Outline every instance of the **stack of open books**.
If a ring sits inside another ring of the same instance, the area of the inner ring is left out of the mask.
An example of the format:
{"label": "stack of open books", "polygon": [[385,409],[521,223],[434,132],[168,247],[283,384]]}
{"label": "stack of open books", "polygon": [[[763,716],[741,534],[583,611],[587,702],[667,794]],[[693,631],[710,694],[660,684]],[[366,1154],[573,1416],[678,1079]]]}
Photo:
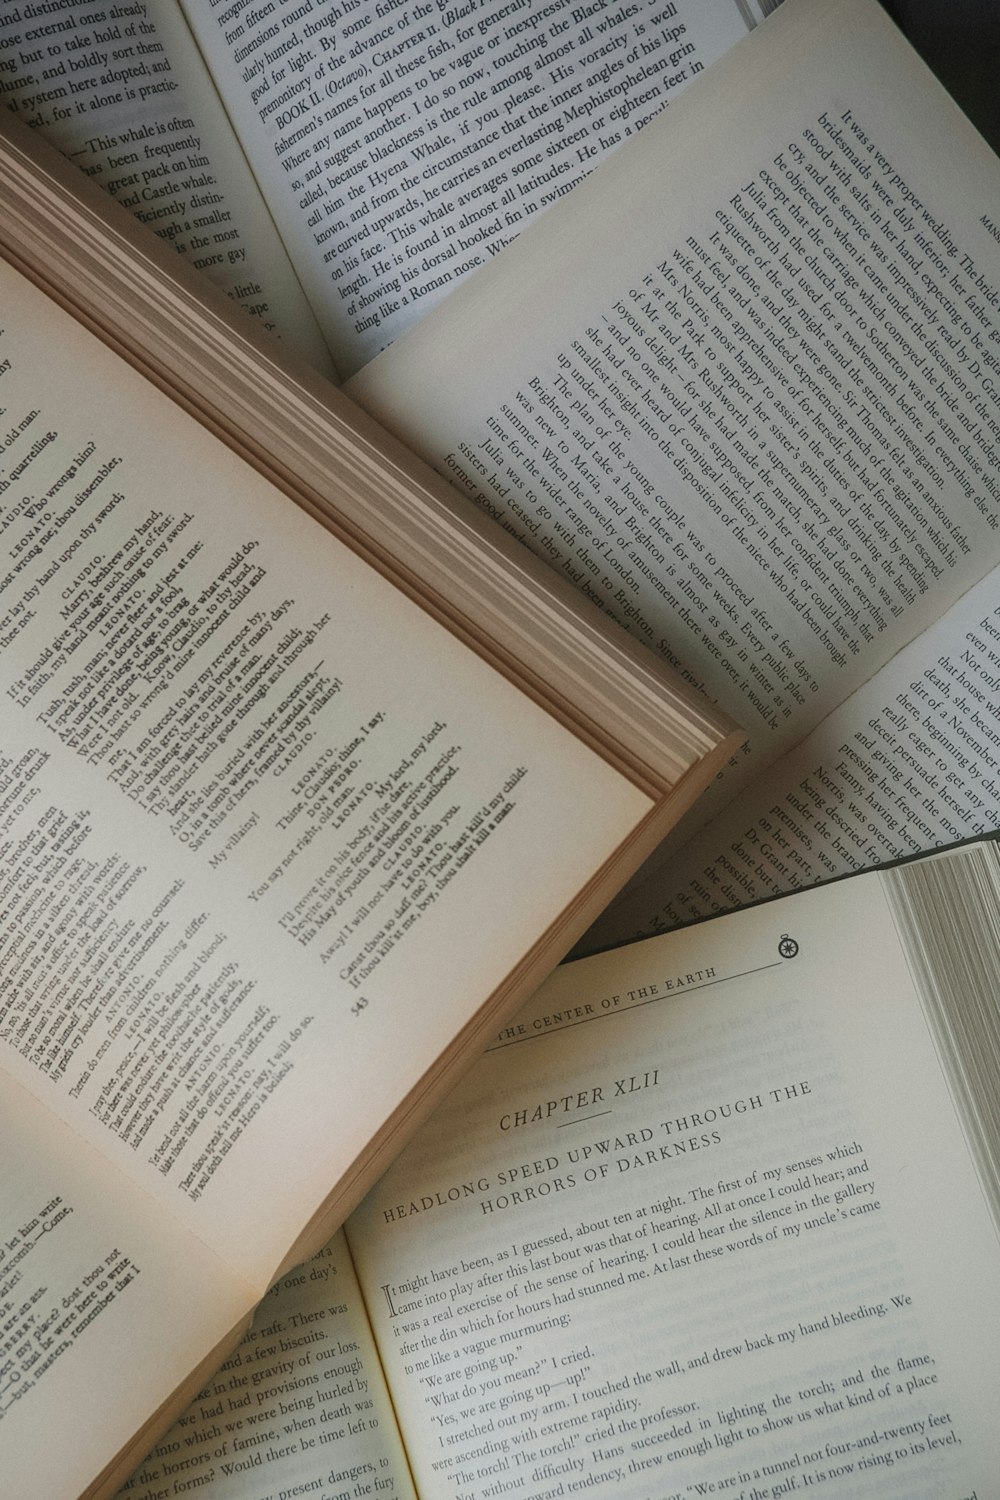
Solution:
{"label": "stack of open books", "polygon": [[0,1488],[12,1497],[242,1500],[740,1495],[995,1496],[998,1275],[998,859],[988,842],[764,905],[549,971],[574,944],[590,950],[990,831],[1000,824],[1000,236],[997,162],[870,0],[791,0],[745,36],[769,5],[242,5],[19,4],[0,17],[0,79],[12,116],[0,143],[0,849],[4,1160],[0,1198]]}

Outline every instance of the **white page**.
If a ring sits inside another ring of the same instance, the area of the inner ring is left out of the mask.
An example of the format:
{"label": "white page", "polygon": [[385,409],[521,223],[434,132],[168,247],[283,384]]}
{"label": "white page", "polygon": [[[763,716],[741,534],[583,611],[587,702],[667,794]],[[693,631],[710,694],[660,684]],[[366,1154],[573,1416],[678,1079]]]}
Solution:
{"label": "white page", "polygon": [[[263,1289],[297,1232],[477,1009],[577,894],[580,862],[597,869],[651,804],[648,798],[21,278],[5,269],[0,398],[6,409],[0,587],[0,687],[4,695],[2,836],[5,1066],[236,1264],[253,1267]],[[247,1196],[261,1194],[268,1213],[246,1217]],[[489,929],[490,945],[465,939]]]}
{"label": "white page", "polygon": [[600,947],[982,833],[1000,827],[1000,613],[997,572],[993,572],[932,625],[717,818],[679,848],[672,838],[588,932],[585,947]]}
{"label": "white page", "polygon": [[35,128],[102,187],[270,329],[274,329],[315,367],[330,370],[330,357],[187,26],[175,4],[112,4],[99,2],[35,8],[22,4],[0,7],[3,101],[23,122]]}
{"label": "white page", "polygon": [[996,1495],[996,1321],[1000,1308],[999,1245],[879,881],[875,874],[559,968],[364,1202],[347,1227],[422,1494],[481,1497],[499,1492],[634,1497],[717,1493],[780,1495],[813,1487],[844,1500],[937,1500]]}
{"label": "white page", "polygon": [[348,389],[462,490],[724,706],[750,733],[742,754],[688,820],[704,818],[793,745],[1000,560],[996,464],[1000,434],[997,367],[1000,249],[987,224],[999,188],[997,162],[874,5],[787,5],[501,257],[351,381]]}
{"label": "white page", "polygon": [[184,5],[340,370],[348,375],[438,302],[447,288],[500,249],[614,147],[663,107],[698,72],[746,33],[761,7],[736,0],[641,0],[615,7],[560,0],[547,4],[364,5],[278,4],[249,7]]}

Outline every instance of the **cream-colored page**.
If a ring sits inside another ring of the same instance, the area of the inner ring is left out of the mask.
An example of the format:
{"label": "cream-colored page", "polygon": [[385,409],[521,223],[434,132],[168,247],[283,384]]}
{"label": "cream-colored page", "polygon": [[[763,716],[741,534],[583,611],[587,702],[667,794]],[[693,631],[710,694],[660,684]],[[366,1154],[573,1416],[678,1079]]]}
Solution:
{"label": "cream-colored page", "polygon": [[350,382],[348,389],[480,505],[725,707],[750,733],[743,754],[689,819],[688,831],[804,736],[1000,560],[1000,251],[993,220],[1000,182],[996,160],[872,3],[802,3],[784,7],[494,263]]}
{"label": "cream-colored page", "polygon": [[433,307],[451,286],[495,254],[614,148],[655,114],[761,18],[757,0],[636,0],[618,7],[559,0],[443,5],[292,4],[208,5],[183,5],[340,369],[348,375]]}
{"label": "cream-colored page", "polygon": [[349,1220],[348,1231],[421,1494],[449,1497],[592,1495],[596,1497],[779,1496],[812,1489],[845,1500],[996,1500],[999,1451],[995,1418],[1000,1248],[876,874],[560,967]]}
{"label": "cream-colored page", "polygon": [[1000,609],[995,569],[827,718],[818,728],[681,848],[640,874],[587,932],[585,946],[599,948],[851,872],[988,832],[1000,825]]}
{"label": "cream-colored page", "polygon": [[34,1099],[8,1080],[0,1096],[0,1443],[3,1494],[11,1499],[73,1500],[210,1350],[228,1337],[253,1306],[254,1291],[194,1236],[189,1234]]}
{"label": "cream-colored page", "polygon": [[410,1473],[351,1259],[340,1233],[314,1259],[283,1276],[263,1300],[248,1335],[171,1430],[119,1492],[130,1500],[163,1500],[173,1492],[193,1491],[203,1500],[256,1500],[264,1495],[354,1497],[377,1495],[383,1500],[416,1500]]}
{"label": "cream-colored page", "polygon": [[4,1066],[147,1190],[265,1286],[294,1233],[469,1017],[576,894],[582,869],[599,867],[650,804],[639,792],[12,272],[5,273],[0,388],[5,446],[0,477],[0,687],[6,705],[0,749],[0,888],[6,916],[0,947],[6,993],[0,1029]]}
{"label": "cream-colored page", "polygon": [[39,131],[130,212],[317,368],[331,370],[330,356],[190,32],[175,4],[131,0],[125,4],[89,3],[0,6],[0,76],[3,102],[20,120]]}

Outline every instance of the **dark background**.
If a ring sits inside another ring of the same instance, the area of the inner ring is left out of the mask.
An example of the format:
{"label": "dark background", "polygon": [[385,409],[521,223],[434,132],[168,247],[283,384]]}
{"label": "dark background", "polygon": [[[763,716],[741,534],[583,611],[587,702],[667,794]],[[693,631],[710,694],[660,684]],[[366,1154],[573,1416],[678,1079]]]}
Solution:
{"label": "dark background", "polygon": [[883,5],[967,115],[1000,155],[1000,0],[882,0]]}

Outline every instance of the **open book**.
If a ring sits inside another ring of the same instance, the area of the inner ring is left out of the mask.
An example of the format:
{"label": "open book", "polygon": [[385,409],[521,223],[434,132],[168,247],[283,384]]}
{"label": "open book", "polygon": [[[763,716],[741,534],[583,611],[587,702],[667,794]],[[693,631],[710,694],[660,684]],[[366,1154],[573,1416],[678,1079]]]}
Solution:
{"label": "open book", "polygon": [[[997,615],[1000,271],[997,161],[873,3],[789,1],[744,40],[749,8],[711,3],[552,5],[356,8],[187,6],[216,82],[208,82],[176,10],[157,9],[156,53],[118,59],[118,68],[159,69],[167,92],[141,72],[107,105],[108,71],[150,18],[83,23],[78,8],[56,8],[62,57],[39,59],[23,15],[9,17],[5,98],[211,273],[240,279],[248,248],[271,244],[267,223],[242,230],[235,203],[197,204],[210,243],[191,249],[189,199],[230,181],[231,129],[217,118],[219,85],[262,185],[278,179],[271,207],[344,373],[426,312],[419,323],[355,377],[348,389],[458,488],[750,728],[749,744],[717,789],[716,819],[691,843],[708,805],[646,881],[590,937],[602,944],[1000,826]],[[306,324],[261,305],[256,271],[245,300],[311,348]],[[113,112],[105,134],[90,135],[85,119],[100,101]],[[478,257],[490,262],[429,310]],[[160,99],[169,114],[154,124],[138,114]],[[175,120],[182,80],[198,99]],[[562,190],[610,150],[602,166],[570,192]],[[676,102],[628,140],[665,97]],[[547,210],[496,256],[539,206]]]}
{"label": "open book", "polygon": [[441,299],[446,290],[491,256],[774,7],[778,0],[628,0],[616,6],[577,0],[517,0],[513,3],[289,0],[170,0],[163,4],[47,0],[43,6],[12,2],[0,8],[0,98],[194,264],[318,365],[349,374]]}
{"label": "open book", "polygon": [[984,843],[856,877],[561,967],[508,1027],[320,1256],[284,1279],[263,1305],[251,1335],[121,1494],[131,1500],[195,1493],[203,1500],[260,1500],[285,1496],[556,1500],[739,1495],[766,1500],[813,1490],[847,1500],[997,1500],[996,1390],[1000,1374],[1000,1118],[997,1114],[1000,850]]}
{"label": "open book", "polygon": [[504,252],[349,382],[348,390],[478,503],[749,727],[748,744],[714,791],[716,819],[603,921],[590,941],[601,944],[1000,827],[1000,168],[989,150],[872,0],[791,0]]}
{"label": "open book", "polygon": [[[717,796],[735,810],[663,867],[592,936],[605,942],[964,837],[1000,824],[996,603],[1000,263],[996,161],[874,4],[790,2],[701,76],[704,63],[737,41],[757,12],[716,0],[591,7],[567,4],[427,8],[196,5],[112,17],[102,6],[57,8],[43,41],[16,6],[0,24],[8,48],[3,97],[175,245],[238,292],[252,252],[274,272],[253,271],[243,301],[321,361],[318,318],[344,374],[425,313],[417,328],[357,376],[349,389],[455,485],[751,728],[749,745]],[[277,242],[218,104],[223,97],[288,248]],[[310,301],[278,291],[292,261]],[[433,312],[445,289],[483,258],[489,262]],[[547,210],[512,246],[493,256],[541,207]],[[571,193],[570,184],[610,150],[608,161]],[[677,103],[626,140],[668,98]]]}
{"label": "open book", "polygon": [[200,1383],[277,1274],[322,1244],[462,1066],[558,959],[731,751],[736,738],[727,722],[482,518],[322,379],[281,364],[272,341],[195,274],[170,278],[176,257],[13,120],[0,149],[0,877],[0,1041],[3,1160],[0,1169],[0,1485],[7,1496],[75,1497],[111,1464],[98,1489],[117,1483]]}

